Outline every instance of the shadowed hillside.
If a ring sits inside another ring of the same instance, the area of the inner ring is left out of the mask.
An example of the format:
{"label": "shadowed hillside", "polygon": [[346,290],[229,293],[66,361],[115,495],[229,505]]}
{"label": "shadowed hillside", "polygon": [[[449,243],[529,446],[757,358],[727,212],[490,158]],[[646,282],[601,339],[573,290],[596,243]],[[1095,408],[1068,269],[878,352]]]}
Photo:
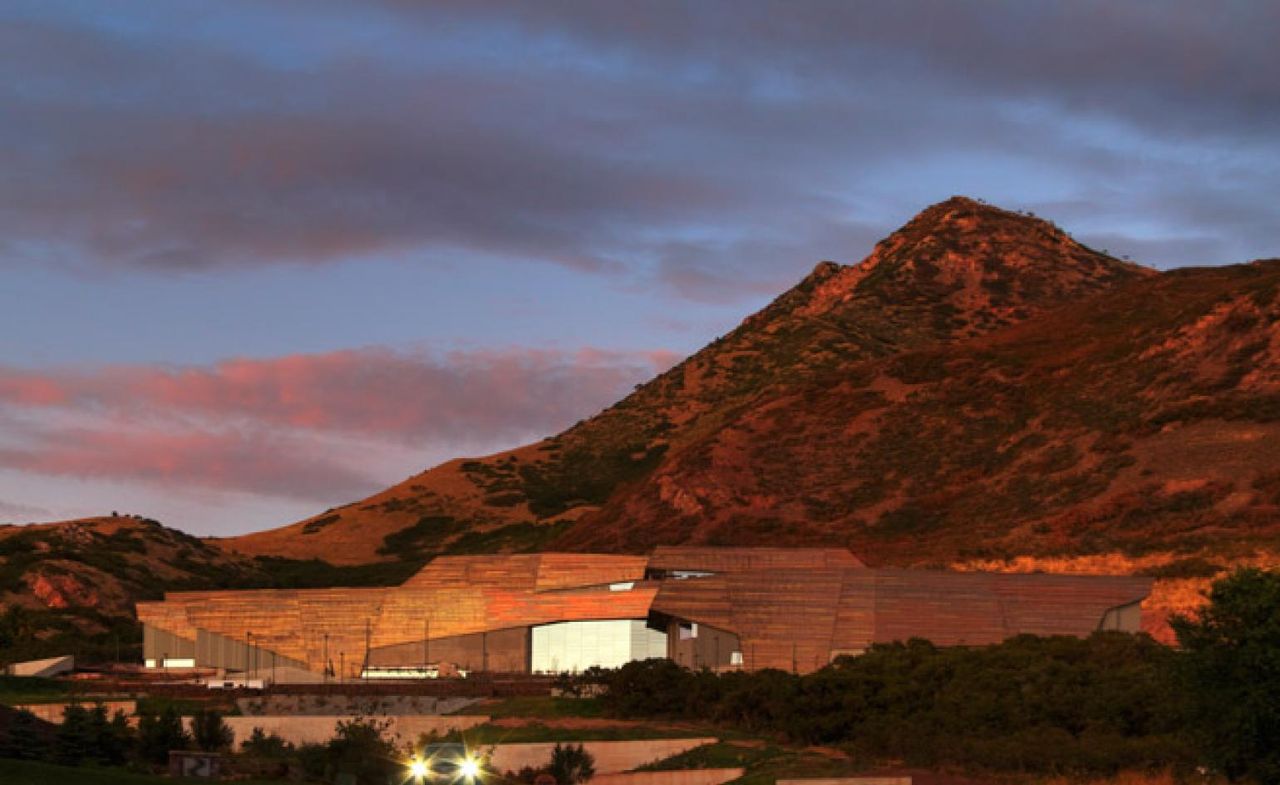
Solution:
{"label": "shadowed hillside", "polygon": [[75,653],[83,661],[129,654],[142,642],[134,617],[137,600],[159,599],[164,591],[262,587],[296,587],[397,582],[407,577],[413,565],[389,564],[360,568],[337,568],[323,562],[243,557],[215,547],[207,542],[143,517],[113,516],[22,526],[0,525],[0,664],[56,654]]}

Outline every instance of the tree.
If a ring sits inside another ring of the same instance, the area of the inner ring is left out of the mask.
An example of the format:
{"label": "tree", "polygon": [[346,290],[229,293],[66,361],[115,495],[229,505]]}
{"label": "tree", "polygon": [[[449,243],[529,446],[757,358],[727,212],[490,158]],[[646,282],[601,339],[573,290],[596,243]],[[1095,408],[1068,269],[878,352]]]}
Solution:
{"label": "tree", "polygon": [[1198,736],[1203,757],[1233,780],[1248,778],[1261,782],[1280,782],[1280,702],[1275,701],[1280,692],[1280,573],[1243,568],[1213,584],[1208,603],[1196,617],[1176,617],[1171,623],[1183,652],[1178,665],[1188,704],[1189,725]]}
{"label": "tree", "polygon": [[562,745],[557,743],[552,752],[548,771],[559,785],[577,785],[589,781],[594,775],[594,757],[580,744],[575,746],[571,744]]}
{"label": "tree", "polygon": [[234,733],[224,722],[220,713],[212,710],[201,710],[194,715],[192,725],[192,736],[197,747],[201,750],[211,752],[221,751],[230,749],[234,741]]}
{"label": "tree", "polygon": [[0,734],[0,758],[13,758],[29,760],[43,759],[48,753],[49,743],[48,726],[38,720],[32,712],[24,709],[9,714],[7,727]]}
{"label": "tree", "polygon": [[354,777],[355,782],[361,785],[383,785],[391,776],[404,773],[403,757],[394,743],[384,735],[390,725],[389,721],[380,722],[370,718],[358,717],[350,721],[338,723],[336,736],[328,743],[326,750],[327,764],[327,775],[345,774]]}
{"label": "tree", "polygon": [[133,740],[133,731],[128,722],[126,715],[121,711],[116,711],[112,717],[108,718],[106,707],[99,703],[89,711],[88,720],[92,759],[98,763],[106,765],[121,765],[126,762]]}
{"label": "tree", "polygon": [[173,707],[169,706],[159,715],[149,712],[141,715],[138,728],[139,752],[144,760],[154,763],[166,763],[170,750],[183,750],[189,748],[192,739],[184,728],[181,717]]}
{"label": "tree", "polygon": [[54,747],[54,760],[61,765],[76,766],[87,760],[94,759],[94,740],[90,712],[79,704],[73,703],[66,706],[63,712],[63,720],[56,733]]}
{"label": "tree", "polygon": [[254,727],[249,738],[242,742],[241,751],[247,755],[264,758],[282,758],[292,753],[294,749],[293,745],[274,733],[267,735],[261,727]]}

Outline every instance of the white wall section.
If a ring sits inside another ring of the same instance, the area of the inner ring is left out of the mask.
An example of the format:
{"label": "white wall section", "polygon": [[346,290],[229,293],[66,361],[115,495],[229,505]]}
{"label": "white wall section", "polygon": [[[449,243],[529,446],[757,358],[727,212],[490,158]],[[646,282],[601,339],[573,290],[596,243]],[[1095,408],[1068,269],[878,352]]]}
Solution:
{"label": "white wall section", "polygon": [[609,668],[618,667],[631,660],[666,656],[666,633],[647,628],[643,620],[567,621],[532,628],[531,668],[533,672],[576,672],[595,666]]}

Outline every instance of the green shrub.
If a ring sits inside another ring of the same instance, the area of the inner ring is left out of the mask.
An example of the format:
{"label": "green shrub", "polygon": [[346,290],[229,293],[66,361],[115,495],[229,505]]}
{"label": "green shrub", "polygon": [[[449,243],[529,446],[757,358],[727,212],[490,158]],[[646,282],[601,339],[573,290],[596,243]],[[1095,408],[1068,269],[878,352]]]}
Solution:
{"label": "green shrub", "polygon": [[1275,697],[1280,694],[1280,573],[1243,568],[1213,584],[1208,605],[1195,617],[1177,617],[1171,622],[1184,653],[1179,662],[1180,685],[1188,700],[1188,723],[1206,760],[1233,780],[1247,778],[1260,783],[1280,782],[1280,706]]}
{"label": "green shrub", "polygon": [[200,710],[193,716],[192,727],[192,735],[194,743],[200,750],[212,752],[229,750],[234,742],[234,733],[224,722],[220,713],[212,710]]}
{"label": "green shrub", "polygon": [[48,754],[50,741],[48,726],[36,718],[34,714],[26,710],[19,710],[10,715],[7,724],[0,732],[0,758],[12,758],[26,760],[45,760]]}
{"label": "green shrub", "polygon": [[1125,767],[1166,766],[1186,762],[1187,753],[1171,678],[1173,652],[1145,636],[1103,631],[1088,638],[1019,636],[996,646],[943,649],[921,640],[874,646],[862,656],[840,658],[832,665],[802,677],[778,670],[720,673],[688,671],[665,659],[629,663],[610,675],[602,702],[614,716],[686,718],[723,723],[755,733],[780,733],[798,744],[842,745],[865,757],[900,759],[926,765],[954,763],[998,770],[1069,773],[1106,773]]}
{"label": "green shrub", "polygon": [[184,750],[190,747],[192,739],[183,726],[182,719],[174,706],[169,706],[159,714],[148,712],[140,714],[138,728],[138,753],[144,761],[159,764],[167,763],[170,750]]}
{"label": "green shrub", "polygon": [[247,755],[257,757],[275,759],[287,757],[294,752],[294,746],[275,733],[266,734],[262,728],[255,726],[249,738],[241,742],[241,752]]}
{"label": "green shrub", "polygon": [[343,776],[359,785],[383,785],[398,775],[403,778],[404,767],[403,757],[393,741],[385,735],[390,721],[380,721],[370,718],[358,717],[352,720],[338,723],[335,737],[318,753],[304,749],[300,753],[304,770],[311,774],[318,765],[327,781]]}
{"label": "green shrub", "polygon": [[557,743],[553,749],[548,767],[548,771],[559,785],[579,785],[590,780],[595,775],[594,762],[594,757],[586,751],[582,744],[575,745],[569,744],[562,745]]}

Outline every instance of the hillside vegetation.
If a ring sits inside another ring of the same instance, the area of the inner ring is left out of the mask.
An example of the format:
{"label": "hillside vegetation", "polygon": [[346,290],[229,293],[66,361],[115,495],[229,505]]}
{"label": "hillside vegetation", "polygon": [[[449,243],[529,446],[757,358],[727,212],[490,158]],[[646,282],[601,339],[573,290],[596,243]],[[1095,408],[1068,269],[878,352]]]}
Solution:
{"label": "hillside vegetation", "polygon": [[320,560],[297,561],[272,557],[251,558],[228,553],[202,540],[148,519],[129,516],[108,516],[51,524],[0,527],[0,664],[62,654],[76,654],[82,663],[122,656],[140,658],[141,634],[134,617],[136,601],[159,599],[164,591],[270,587],[294,587],[394,583],[405,579],[416,564],[378,564],[361,567],[336,567]]}
{"label": "hillside vegetation", "polygon": [[[587,545],[583,530],[600,530],[590,541],[610,549],[645,548],[645,543],[606,542],[613,533],[596,513],[628,490],[671,475],[666,469],[690,446],[720,432],[745,406],[761,398],[822,380],[860,364],[927,347],[955,344],[1017,324],[1050,309],[1156,273],[1083,247],[1051,223],[956,197],[929,208],[885,240],[860,265],[819,264],[808,277],[729,333],[603,412],[543,442],[485,458],[447,463],[375,496],[288,527],[230,540],[227,547],[248,553],[275,553],[297,557],[337,552],[350,561],[397,557],[411,537],[418,552],[448,553],[451,543],[474,532],[524,532],[516,547],[531,549],[564,543]],[[681,512],[696,513],[695,500],[670,487],[663,502]],[[568,537],[561,536],[571,521],[580,521]]]}

